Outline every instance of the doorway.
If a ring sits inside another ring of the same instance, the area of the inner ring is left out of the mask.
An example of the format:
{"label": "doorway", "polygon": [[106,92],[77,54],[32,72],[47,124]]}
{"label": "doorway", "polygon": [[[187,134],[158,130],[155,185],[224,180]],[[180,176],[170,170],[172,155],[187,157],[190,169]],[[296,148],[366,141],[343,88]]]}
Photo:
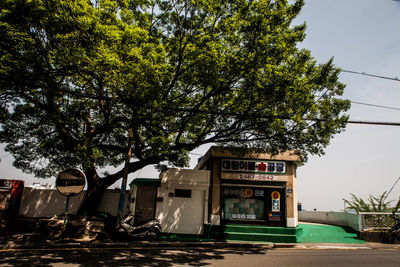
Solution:
{"label": "doorway", "polygon": [[139,225],[155,218],[156,201],[157,191],[158,187],[148,186],[138,186],[137,189],[136,198],[135,213],[135,225]]}

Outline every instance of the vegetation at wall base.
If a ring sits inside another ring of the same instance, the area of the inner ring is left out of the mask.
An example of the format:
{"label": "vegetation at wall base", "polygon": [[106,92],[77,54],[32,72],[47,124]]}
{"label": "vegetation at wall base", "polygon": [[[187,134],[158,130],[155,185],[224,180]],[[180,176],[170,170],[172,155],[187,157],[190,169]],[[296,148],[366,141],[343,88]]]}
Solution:
{"label": "vegetation at wall base", "polygon": [[395,206],[391,206],[394,201],[386,201],[388,194],[385,190],[381,195],[376,196],[370,195],[366,201],[360,197],[357,197],[354,193],[350,193],[352,199],[343,199],[347,210],[353,210],[357,212],[387,212],[398,211],[400,208],[400,198]]}

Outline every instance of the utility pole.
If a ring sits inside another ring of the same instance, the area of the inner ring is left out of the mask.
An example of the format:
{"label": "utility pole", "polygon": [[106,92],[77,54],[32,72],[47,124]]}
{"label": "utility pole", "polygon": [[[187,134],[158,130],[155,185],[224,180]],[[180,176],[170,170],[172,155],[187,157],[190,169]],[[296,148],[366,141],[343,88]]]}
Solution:
{"label": "utility pole", "polygon": [[122,182],[120,194],[117,216],[117,222],[118,224],[123,216],[125,198],[125,194],[127,183],[128,176],[129,172],[129,165],[131,158],[131,154],[133,142],[133,131],[131,127],[129,130],[128,144],[128,148],[126,156],[124,169]]}

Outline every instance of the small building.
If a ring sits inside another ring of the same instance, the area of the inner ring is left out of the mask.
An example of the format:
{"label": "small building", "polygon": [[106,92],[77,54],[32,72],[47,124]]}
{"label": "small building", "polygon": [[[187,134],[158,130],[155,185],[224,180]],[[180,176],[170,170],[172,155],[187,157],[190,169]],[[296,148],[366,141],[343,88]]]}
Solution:
{"label": "small building", "polygon": [[297,199],[297,185],[296,170],[302,163],[300,156],[291,151],[276,155],[258,152],[254,149],[240,149],[216,147],[212,147],[200,160],[195,169],[200,170],[210,170],[209,222],[213,225],[236,224],[255,224],[282,227],[297,227],[298,222]]}
{"label": "small building", "polygon": [[135,225],[156,218],[161,220],[162,232],[166,233],[189,234],[202,234],[205,230],[205,225],[220,226],[238,224],[297,228],[298,220],[296,168],[302,164],[300,157],[292,152],[288,152],[274,156],[266,153],[259,153],[254,150],[235,149],[216,147],[211,147],[209,151],[201,158],[194,170],[186,169],[169,169],[160,174],[160,179],[151,179],[141,178],[133,180],[131,184],[131,203],[130,208],[135,217]]}
{"label": "small building", "polygon": [[208,195],[210,184],[210,172],[205,170],[175,169],[169,169],[160,174],[160,179],[149,179],[143,178],[133,180],[131,184],[131,211],[135,216],[135,224],[139,224],[148,220],[156,218],[161,221],[162,229],[163,233],[194,234],[198,235],[204,233],[204,225],[208,224]]}

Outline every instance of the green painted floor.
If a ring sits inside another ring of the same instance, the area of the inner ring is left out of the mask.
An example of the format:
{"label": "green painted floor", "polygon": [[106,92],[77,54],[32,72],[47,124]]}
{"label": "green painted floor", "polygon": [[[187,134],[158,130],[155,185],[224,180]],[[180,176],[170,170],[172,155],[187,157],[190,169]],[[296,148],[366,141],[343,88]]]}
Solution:
{"label": "green painted floor", "polygon": [[[302,223],[303,224],[299,224],[299,228],[302,228],[302,234],[297,237],[297,243],[337,243],[358,244],[362,244],[366,241],[357,238],[357,233],[350,228],[343,227],[330,225]],[[169,241],[182,241],[186,242],[191,241],[201,242],[210,241],[219,241],[219,239],[208,239],[207,237],[191,235],[167,234],[165,233],[161,235],[160,240]]]}
{"label": "green painted floor", "polygon": [[357,233],[352,230],[353,229],[338,226],[317,224],[298,224],[304,230],[298,241],[300,243],[349,243],[360,244],[365,243],[365,241],[357,238]]}

